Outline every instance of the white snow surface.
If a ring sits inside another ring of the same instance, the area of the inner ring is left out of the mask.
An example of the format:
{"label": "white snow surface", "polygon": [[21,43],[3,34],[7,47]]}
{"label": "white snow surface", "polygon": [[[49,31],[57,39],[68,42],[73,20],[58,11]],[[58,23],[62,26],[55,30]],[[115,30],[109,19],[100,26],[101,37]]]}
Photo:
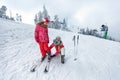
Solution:
{"label": "white snow surface", "polygon": [[[41,55],[38,44],[35,42],[34,37],[34,33],[35,25],[32,25],[20,23],[3,19],[0,18],[0,80],[120,80],[120,43],[94,37],[90,36],[83,35],[75,33],[58,30],[53,29],[49,28],[49,33],[50,43],[48,44],[51,44],[53,39],[57,36],[61,36],[62,39],[65,47],[65,64],[62,64],[60,60],[60,55],[52,59],[50,64],[50,68],[48,73],[43,73],[46,63],[47,65],[47,58],[37,70],[36,72],[30,72],[30,67],[31,69],[32,65],[37,63],[40,61]],[[78,60],[74,61],[75,56],[74,48],[74,44],[72,39],[74,34],[75,36],[79,35],[79,41],[78,48],[76,49],[78,53],[75,55],[77,55],[77,59]],[[55,51],[55,49],[52,49],[52,55]]]}

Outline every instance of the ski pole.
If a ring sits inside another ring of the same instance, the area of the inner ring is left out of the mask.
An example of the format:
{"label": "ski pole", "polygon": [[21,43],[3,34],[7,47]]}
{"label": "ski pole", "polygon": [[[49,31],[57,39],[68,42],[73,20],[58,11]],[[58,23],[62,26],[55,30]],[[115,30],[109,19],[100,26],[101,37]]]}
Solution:
{"label": "ski pole", "polygon": [[74,34],[73,38],[74,44],[74,60],[76,60],[76,49],[75,51],[76,43],[76,36]]}
{"label": "ski pole", "polygon": [[79,39],[79,35],[77,35],[77,40],[76,51],[76,58],[73,60],[77,60],[78,49]]}
{"label": "ski pole", "polygon": [[79,35],[77,35],[77,46],[79,42]]}

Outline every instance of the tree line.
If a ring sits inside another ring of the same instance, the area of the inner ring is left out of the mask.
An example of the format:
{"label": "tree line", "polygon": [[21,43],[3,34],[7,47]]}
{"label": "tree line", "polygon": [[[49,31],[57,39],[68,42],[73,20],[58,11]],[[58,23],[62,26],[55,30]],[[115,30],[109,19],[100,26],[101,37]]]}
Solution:
{"label": "tree line", "polygon": [[[59,19],[58,15],[54,15],[54,19],[51,21],[50,22],[48,26],[50,28],[58,29],[62,30],[66,30],[69,31],[65,17],[61,22]],[[45,6],[43,6],[43,11],[38,11],[40,12],[36,13],[34,20],[35,24],[36,24],[44,18],[47,17],[51,20],[51,19],[50,15],[49,15],[47,10]]]}
{"label": "tree line", "polygon": [[22,22],[22,16],[17,13],[16,12],[16,16],[14,17],[12,17],[12,12],[10,10],[9,14],[10,12],[10,16],[9,16],[6,14],[7,10],[7,8],[4,4],[2,7],[1,5],[0,12],[0,18],[2,18],[15,21],[20,22]]}

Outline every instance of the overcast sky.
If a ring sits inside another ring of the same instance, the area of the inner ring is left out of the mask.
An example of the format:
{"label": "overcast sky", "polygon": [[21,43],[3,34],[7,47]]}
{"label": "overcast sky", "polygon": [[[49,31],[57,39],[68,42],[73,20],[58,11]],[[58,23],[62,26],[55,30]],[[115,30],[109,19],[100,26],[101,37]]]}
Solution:
{"label": "overcast sky", "polygon": [[0,0],[0,6],[5,5],[7,6],[8,10],[7,14],[9,15],[11,10],[13,18],[17,12],[18,13],[22,15],[23,21],[24,23],[33,24],[34,24],[33,18],[34,20],[34,15],[40,11],[41,10],[42,12],[43,8],[43,5],[45,5],[47,9],[49,14],[51,17],[52,20],[53,18],[53,16],[57,14],[61,20],[64,18],[66,18],[67,22],[71,25],[71,24],[76,25],[82,27],[86,27],[95,28],[99,29],[102,24],[107,24],[109,28],[109,34],[120,40],[120,36],[119,38],[120,32],[120,13],[120,0]]}

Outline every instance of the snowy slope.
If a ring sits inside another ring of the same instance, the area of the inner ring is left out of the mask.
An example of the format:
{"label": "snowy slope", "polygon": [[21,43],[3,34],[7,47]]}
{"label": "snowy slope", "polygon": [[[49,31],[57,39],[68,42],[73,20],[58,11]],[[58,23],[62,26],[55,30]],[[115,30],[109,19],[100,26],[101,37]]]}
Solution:
{"label": "snowy slope", "polygon": [[[47,60],[40,66],[36,72],[32,73],[30,71],[31,66],[39,61],[41,57],[41,55],[39,51],[39,48],[37,44],[34,40],[34,26],[32,25],[24,24],[2,19],[0,19],[0,80],[120,80],[120,75],[119,77],[120,71],[120,43],[107,40],[101,39],[95,37],[82,35],[79,34],[80,38],[79,40],[78,49],[77,59],[78,60],[74,61],[74,49],[73,40],[72,42],[73,35],[78,35],[78,34],[70,32],[68,32],[52,29],[49,28],[50,43],[50,45],[52,41],[57,35],[61,36],[66,49],[66,53],[65,60],[66,58],[65,64],[61,64],[60,60],[60,56],[58,56],[51,61],[50,66],[50,70],[46,75],[43,71],[45,66],[47,62]],[[52,49],[52,53],[54,53],[54,49]]]}

